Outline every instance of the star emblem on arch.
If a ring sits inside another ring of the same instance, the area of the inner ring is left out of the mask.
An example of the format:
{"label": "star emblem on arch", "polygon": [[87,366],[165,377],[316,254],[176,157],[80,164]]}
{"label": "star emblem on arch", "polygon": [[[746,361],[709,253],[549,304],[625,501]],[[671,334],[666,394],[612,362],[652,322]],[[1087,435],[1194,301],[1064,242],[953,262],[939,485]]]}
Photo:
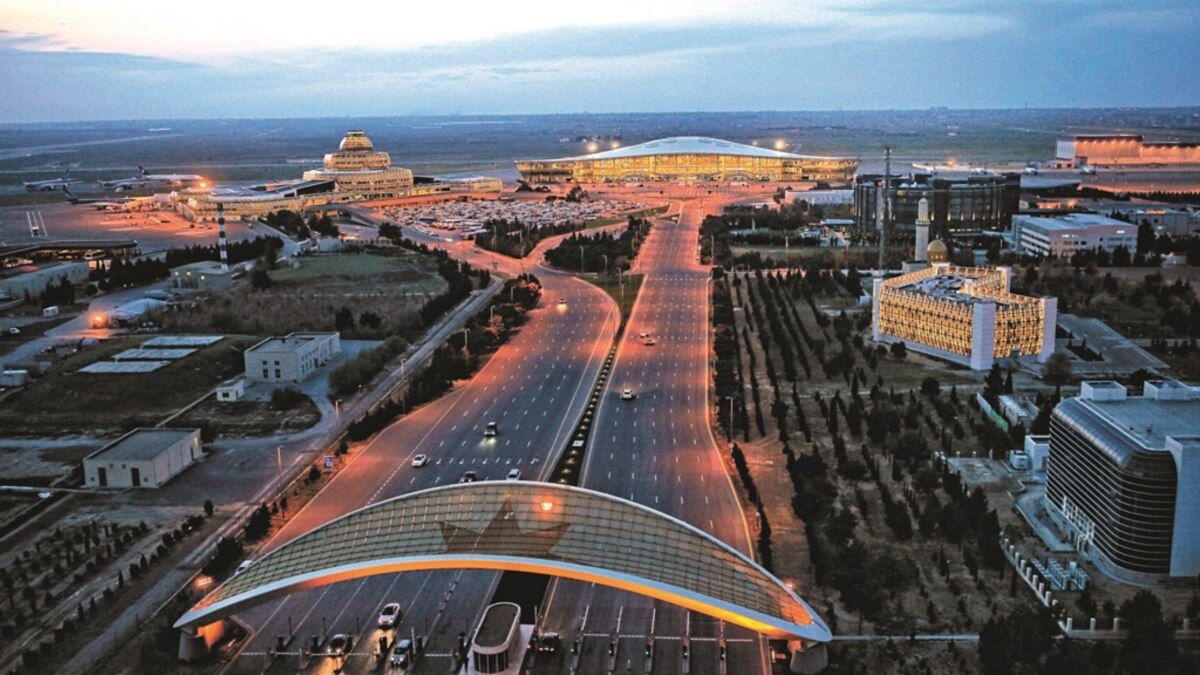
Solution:
{"label": "star emblem on arch", "polygon": [[551,551],[566,533],[570,526],[563,521],[542,529],[523,530],[510,497],[506,497],[498,510],[482,531],[477,531],[444,521],[438,522],[442,535],[446,554],[468,553],[473,554],[515,556],[549,559],[562,559]]}

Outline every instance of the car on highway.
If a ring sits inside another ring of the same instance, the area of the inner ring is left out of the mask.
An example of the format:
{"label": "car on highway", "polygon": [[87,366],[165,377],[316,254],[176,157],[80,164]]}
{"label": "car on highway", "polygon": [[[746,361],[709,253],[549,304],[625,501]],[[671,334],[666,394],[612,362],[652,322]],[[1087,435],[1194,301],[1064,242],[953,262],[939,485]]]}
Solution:
{"label": "car on highway", "polygon": [[241,574],[255,564],[255,560],[249,560],[249,559],[240,563],[235,570],[234,576]]}
{"label": "car on highway", "polygon": [[506,476],[506,480],[515,481],[520,480],[521,476],[521,472],[519,468],[514,468],[509,471]]}
{"label": "car on highway", "polygon": [[327,650],[327,654],[331,656],[343,656],[350,650],[352,641],[349,635],[345,634],[335,634],[330,640]]}
{"label": "car on highway", "polygon": [[410,639],[402,639],[397,642],[393,649],[391,660],[392,667],[401,667],[406,668],[410,666],[411,660],[412,643]]}
{"label": "car on highway", "polygon": [[378,618],[377,623],[378,627],[384,629],[393,629],[401,616],[401,607],[399,603],[389,603],[383,607],[381,613]]}
{"label": "car on highway", "polygon": [[647,346],[652,346],[656,344],[656,339],[652,336],[647,337],[643,340],[643,344]]}
{"label": "car on highway", "polygon": [[559,647],[560,641],[559,633],[550,632],[546,632],[537,637],[537,643],[536,648],[539,653],[555,653]]}
{"label": "car on highway", "polygon": [[419,454],[414,456],[412,462],[412,466],[417,468],[425,466],[429,461],[429,457],[424,454]]}
{"label": "car on highway", "polygon": [[469,483],[478,481],[478,476],[477,472],[473,470],[470,470],[465,472],[459,480],[459,483]]}
{"label": "car on highway", "polygon": [[491,437],[496,437],[498,434],[498,426],[496,422],[488,422],[485,427],[483,433],[484,437],[490,438]]}
{"label": "car on highway", "polygon": [[638,337],[642,339],[644,339],[650,337],[650,333],[647,331],[638,331]]}
{"label": "car on highway", "polygon": [[560,297],[558,303],[561,307],[562,306],[567,304],[567,299],[564,297]]}
{"label": "car on highway", "polygon": [[631,388],[624,388],[621,393],[621,399],[626,401],[630,401],[636,399],[636,395]]}

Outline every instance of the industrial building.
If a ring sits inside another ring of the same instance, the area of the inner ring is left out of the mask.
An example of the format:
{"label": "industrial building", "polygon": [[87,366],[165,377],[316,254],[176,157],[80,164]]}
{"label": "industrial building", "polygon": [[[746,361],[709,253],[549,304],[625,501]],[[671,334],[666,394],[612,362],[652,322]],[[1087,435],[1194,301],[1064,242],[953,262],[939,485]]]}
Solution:
{"label": "industrial building", "polygon": [[946,246],[937,239],[928,245],[928,267],[887,279],[875,278],[873,289],[873,339],[877,342],[903,342],[909,349],[968,366],[975,370],[987,370],[1000,358],[1033,356],[1041,363],[1053,353],[1057,310],[1057,298],[1037,298],[1010,293],[1010,270],[1006,268],[957,267],[945,262]]}
{"label": "industrial building", "polygon": [[[900,176],[891,175],[886,193],[889,202],[892,226],[914,225],[918,217],[919,202],[923,199],[929,203],[929,220],[934,237],[979,234],[986,230],[1002,231],[1009,229],[1014,212],[1018,211],[1021,192],[1021,176],[1015,173],[957,178],[935,178],[932,174],[917,173]],[[857,227],[866,229],[875,228],[880,202],[880,192],[884,187],[884,176],[880,174],[865,174],[856,177],[854,185],[854,208]]]}
{"label": "industrial building", "polygon": [[191,289],[206,291],[221,291],[229,289],[232,285],[233,279],[233,272],[231,268],[216,261],[200,261],[193,263],[186,264],[171,269],[171,284],[172,288]]}
{"label": "industrial building", "polygon": [[1072,166],[1088,166],[1167,164],[1200,164],[1200,142],[1147,142],[1141,134],[1076,134],[1059,138],[1056,145],[1056,159]]}
{"label": "industrial building", "polygon": [[85,483],[89,487],[115,487],[157,488],[185,469],[202,456],[200,429],[137,428],[127,433],[99,450],[84,458],[83,462]]}
{"label": "industrial building", "polygon": [[1141,397],[1128,397],[1126,387],[1111,381],[1083,382],[1080,395],[1063,401],[1055,408],[1051,420],[1047,483],[1047,509],[1078,550],[1109,576],[1136,583],[1154,583],[1169,577],[1196,578],[1200,569],[1200,388],[1173,381],[1147,381]]}
{"label": "industrial building", "polygon": [[1200,231],[1200,221],[1193,218],[1187,211],[1159,206],[1137,205],[1125,205],[1111,208],[1107,211],[1109,216],[1130,222],[1136,226],[1143,224],[1149,224],[1153,229],[1156,235],[1168,235],[1172,237],[1187,237]]}
{"label": "industrial building", "polygon": [[1022,254],[1046,256],[1069,256],[1075,252],[1103,249],[1111,253],[1117,248],[1122,246],[1133,256],[1137,251],[1137,226],[1126,222],[1091,213],[1069,213],[1050,216],[1019,214],[1013,217],[1013,245]]}
{"label": "industrial building", "polygon": [[847,158],[800,155],[707,137],[671,137],[582,156],[553,159],[522,160],[515,163],[525,181],[531,184],[628,182],[757,181],[821,181],[847,183],[851,180],[858,164],[858,160]]}
{"label": "industrial building", "polygon": [[251,381],[274,382],[298,382],[304,380],[318,368],[337,356],[341,352],[339,332],[323,333],[292,333],[286,336],[267,338],[244,351],[245,377]]}

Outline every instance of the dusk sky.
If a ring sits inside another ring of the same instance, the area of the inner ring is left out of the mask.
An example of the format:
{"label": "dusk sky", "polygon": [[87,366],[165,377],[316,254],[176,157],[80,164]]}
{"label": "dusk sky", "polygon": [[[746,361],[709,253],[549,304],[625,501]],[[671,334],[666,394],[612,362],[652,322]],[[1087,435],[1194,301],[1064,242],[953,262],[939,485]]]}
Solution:
{"label": "dusk sky", "polygon": [[1200,105],[1200,3],[1195,0],[982,0],[955,2],[936,0],[765,0],[761,2],[688,0],[577,2],[366,2],[351,0],[313,5],[297,2],[6,0],[0,7],[0,122],[197,117],[310,117],[370,115],[926,108],[1177,106]]}

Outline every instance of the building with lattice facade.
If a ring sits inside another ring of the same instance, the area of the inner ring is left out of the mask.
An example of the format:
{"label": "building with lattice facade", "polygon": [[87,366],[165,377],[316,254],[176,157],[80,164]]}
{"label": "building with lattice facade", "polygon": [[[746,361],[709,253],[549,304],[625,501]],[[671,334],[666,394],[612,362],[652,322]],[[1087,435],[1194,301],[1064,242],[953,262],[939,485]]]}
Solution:
{"label": "building with lattice facade", "polygon": [[1010,270],[1005,267],[988,268],[958,267],[948,263],[934,251],[936,241],[930,244],[930,267],[888,279],[875,279],[873,291],[873,338],[878,342],[903,342],[909,349],[966,365],[976,370],[989,370],[997,358],[1032,357],[1042,363],[1053,353],[1057,310],[1056,298],[1035,298],[1009,292]]}

